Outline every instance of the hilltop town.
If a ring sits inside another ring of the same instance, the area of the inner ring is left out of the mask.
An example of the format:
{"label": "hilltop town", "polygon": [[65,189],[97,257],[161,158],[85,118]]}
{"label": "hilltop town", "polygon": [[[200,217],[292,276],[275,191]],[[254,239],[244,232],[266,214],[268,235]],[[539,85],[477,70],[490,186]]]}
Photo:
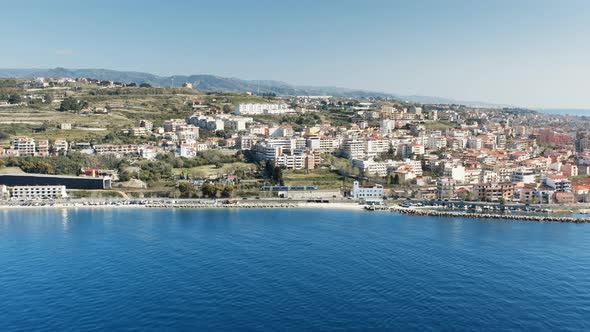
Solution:
{"label": "hilltop town", "polygon": [[88,78],[37,78],[32,80],[0,79],[0,194],[4,199],[17,200],[83,198],[153,198],[158,197],[235,199],[348,200],[379,203],[384,200],[447,201],[537,204],[572,204],[588,202],[590,186],[590,118],[550,115],[523,109],[474,108],[461,105],[419,104],[384,98],[342,98],[327,96],[279,96],[269,94],[194,91],[190,82],[180,88],[166,88],[136,83],[129,84]]}

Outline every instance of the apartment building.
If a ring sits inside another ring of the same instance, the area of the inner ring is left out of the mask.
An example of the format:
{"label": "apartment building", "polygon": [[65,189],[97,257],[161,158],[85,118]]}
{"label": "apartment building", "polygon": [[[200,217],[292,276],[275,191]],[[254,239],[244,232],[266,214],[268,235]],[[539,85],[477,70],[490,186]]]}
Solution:
{"label": "apartment building", "polygon": [[16,155],[21,156],[36,156],[36,144],[34,139],[24,136],[13,137],[12,144],[12,148]]}
{"label": "apartment building", "polygon": [[66,188],[64,185],[50,185],[48,186],[17,186],[11,187],[10,192],[11,198],[19,200],[40,199],[59,199],[67,197]]}
{"label": "apartment building", "polygon": [[482,183],[474,185],[474,191],[476,195],[477,200],[487,202],[511,202],[514,195],[514,191],[515,187],[513,183],[497,183]]}
{"label": "apartment building", "polygon": [[240,104],[236,105],[235,110],[235,115],[252,115],[275,114],[280,114],[296,112],[294,110],[289,108],[287,104],[271,104],[253,103],[251,104]]}
{"label": "apartment building", "polygon": [[95,153],[100,155],[105,154],[118,154],[122,155],[133,154],[138,154],[138,146],[131,144],[123,145],[105,144],[93,145]]}
{"label": "apartment building", "polygon": [[365,141],[357,139],[345,139],[342,143],[341,148],[341,152],[343,157],[350,159],[365,159]]}

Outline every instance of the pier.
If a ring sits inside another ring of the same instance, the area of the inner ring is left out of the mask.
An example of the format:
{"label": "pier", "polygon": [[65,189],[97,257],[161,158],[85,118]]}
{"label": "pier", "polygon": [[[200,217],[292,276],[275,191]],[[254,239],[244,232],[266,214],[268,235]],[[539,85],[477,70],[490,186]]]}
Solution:
{"label": "pier", "polygon": [[419,209],[396,207],[390,207],[389,211],[402,214],[422,216],[443,217],[471,218],[478,219],[504,219],[528,221],[547,222],[560,222],[583,223],[590,223],[590,218],[565,217],[553,216],[520,215],[508,215],[485,213],[464,213],[449,211],[419,210]]}

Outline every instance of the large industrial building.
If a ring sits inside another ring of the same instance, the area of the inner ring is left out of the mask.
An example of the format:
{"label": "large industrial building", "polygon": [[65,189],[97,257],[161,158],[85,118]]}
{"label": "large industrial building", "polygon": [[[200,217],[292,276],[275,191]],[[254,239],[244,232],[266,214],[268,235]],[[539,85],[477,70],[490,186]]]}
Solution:
{"label": "large industrial building", "polygon": [[66,187],[66,189],[111,189],[111,177],[101,177],[103,178],[59,175],[31,174],[26,173],[24,174],[0,174],[0,183],[9,187],[20,186],[58,186],[62,185]]}

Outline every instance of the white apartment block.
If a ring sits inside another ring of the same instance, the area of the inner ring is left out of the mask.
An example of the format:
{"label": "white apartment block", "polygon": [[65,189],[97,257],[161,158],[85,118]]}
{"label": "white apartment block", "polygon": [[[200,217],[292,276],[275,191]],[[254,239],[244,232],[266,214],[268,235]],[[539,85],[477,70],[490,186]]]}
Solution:
{"label": "white apartment block", "polygon": [[450,178],[456,181],[457,182],[463,183],[465,180],[465,167],[461,165],[455,165],[449,164],[451,165],[445,165],[443,172],[443,176],[446,177]]}
{"label": "white apartment block", "polygon": [[197,153],[197,148],[193,146],[187,145],[180,145],[180,146],[177,150],[177,151],[176,155],[180,157],[191,158],[192,158],[196,157]]}
{"label": "white apartment block", "polygon": [[525,169],[519,169],[512,172],[511,179],[514,182],[522,182],[526,184],[534,183],[537,181],[535,180],[536,176],[535,173],[531,170]]}
{"label": "white apartment block", "polygon": [[284,167],[288,169],[313,169],[315,166],[315,156],[312,154],[302,153],[304,154],[298,154],[290,155],[282,154],[278,156],[275,160],[275,165],[277,166]]}
{"label": "white apartment block", "polygon": [[230,130],[241,131],[245,131],[248,123],[252,123],[253,119],[249,117],[231,117],[229,118],[224,120],[224,124],[227,129]]}
{"label": "white apartment block", "polygon": [[352,159],[364,159],[365,155],[365,144],[364,140],[352,139],[346,139],[342,142],[341,149],[342,154],[345,158]]}
{"label": "white apartment block", "polygon": [[164,131],[167,132],[176,132],[178,127],[186,124],[185,120],[179,119],[173,119],[169,120],[166,120],[164,123]]}
{"label": "white apartment block", "polygon": [[256,103],[254,104],[240,104],[236,105],[235,110],[235,115],[252,115],[275,114],[280,114],[296,112],[294,110],[289,108],[287,104],[268,104]]}
{"label": "white apartment block", "polygon": [[12,143],[12,148],[18,156],[36,156],[36,144],[34,139],[28,137],[22,136],[14,137]]}
{"label": "white apartment block", "polygon": [[430,150],[439,150],[446,147],[447,146],[447,142],[446,137],[442,136],[430,136],[428,139],[427,144],[427,148]]}
{"label": "white apartment block", "polygon": [[67,197],[66,188],[64,185],[58,185],[56,186],[15,186],[10,189],[10,193],[12,198],[19,200],[34,199],[58,199]]}
{"label": "white apartment block", "polygon": [[366,140],[365,144],[365,148],[366,156],[370,158],[375,157],[382,154],[386,152],[390,149],[391,145],[391,141],[389,140]]}
{"label": "white apartment block", "polygon": [[388,167],[394,165],[394,162],[390,160],[381,162],[377,162],[372,159],[365,160],[361,159],[353,159],[351,162],[351,166],[360,170],[366,175],[375,175],[383,177],[387,175],[388,171]]}

